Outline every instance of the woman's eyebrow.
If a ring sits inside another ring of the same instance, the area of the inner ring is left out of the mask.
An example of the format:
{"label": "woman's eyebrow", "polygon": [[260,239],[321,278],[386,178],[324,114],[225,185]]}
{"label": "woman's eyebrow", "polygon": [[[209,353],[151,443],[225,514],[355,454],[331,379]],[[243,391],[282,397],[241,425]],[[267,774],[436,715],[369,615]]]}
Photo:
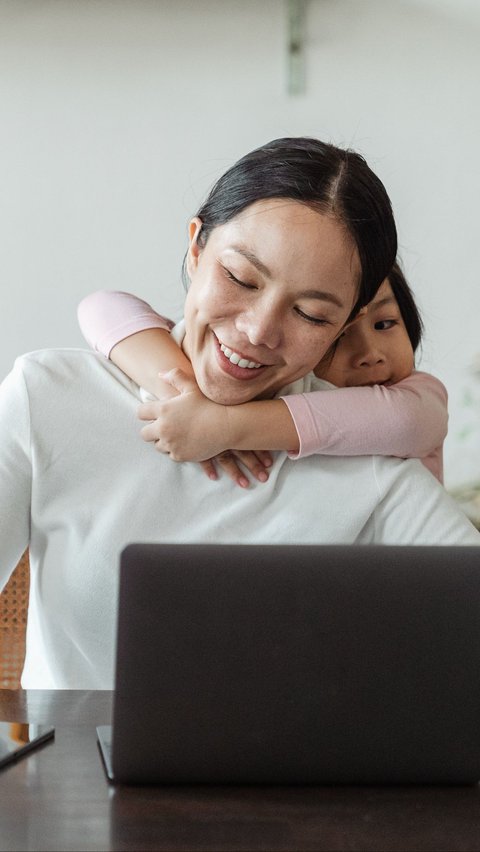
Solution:
{"label": "woman's eyebrow", "polygon": [[241,246],[237,245],[233,245],[229,248],[233,251],[240,254],[244,257],[259,271],[266,277],[270,279],[272,278],[272,273],[264,263],[253,253],[247,249]]}
{"label": "woman's eyebrow", "polygon": [[334,293],[328,291],[324,291],[314,289],[308,290],[302,292],[299,296],[304,298],[311,299],[316,299],[329,302],[340,308],[344,308],[344,302]]}
{"label": "woman's eyebrow", "polygon": [[[231,245],[230,249],[246,258],[256,269],[269,279],[272,279],[272,273],[266,265],[253,253],[244,247],[236,245]],[[310,289],[302,292],[299,297],[316,299],[329,302],[340,308],[344,307],[343,301],[333,293],[314,289]]]}

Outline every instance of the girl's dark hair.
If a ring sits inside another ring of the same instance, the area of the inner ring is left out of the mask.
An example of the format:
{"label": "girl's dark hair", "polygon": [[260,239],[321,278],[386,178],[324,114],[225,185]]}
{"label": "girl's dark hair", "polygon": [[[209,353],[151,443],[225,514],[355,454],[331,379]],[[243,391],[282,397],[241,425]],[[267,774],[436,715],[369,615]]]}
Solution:
{"label": "girl's dark hair", "polygon": [[221,176],[196,214],[203,222],[198,239],[201,248],[205,245],[213,229],[229,221],[250,205],[263,199],[282,198],[294,200],[307,205],[321,212],[335,216],[345,227],[355,242],[361,265],[361,275],[357,299],[352,316],[372,299],[383,280],[387,277],[395,260],[397,248],[397,234],[390,201],[382,182],[371,170],[362,156],[352,150],[342,149],[310,137],[279,138],[262,146],[243,157]]}
{"label": "girl's dark hair", "polygon": [[419,346],[423,332],[423,323],[411,289],[407,282],[398,262],[396,261],[387,277],[393,293],[398,304],[414,353]]}

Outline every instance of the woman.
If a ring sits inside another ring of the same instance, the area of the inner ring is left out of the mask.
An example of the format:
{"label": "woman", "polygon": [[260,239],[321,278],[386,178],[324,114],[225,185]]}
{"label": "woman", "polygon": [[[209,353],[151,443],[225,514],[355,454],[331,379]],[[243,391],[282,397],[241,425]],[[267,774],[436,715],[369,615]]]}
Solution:
{"label": "woman", "polygon": [[[111,363],[91,352],[80,350],[49,350],[20,358],[0,389],[0,578],[5,582],[26,546],[30,546],[31,588],[26,659],[22,685],[31,688],[112,688],[119,552],[130,541],[297,542],[478,543],[478,534],[419,462],[374,457],[330,458],[319,456],[291,462],[283,452],[275,461],[268,482],[245,492],[226,479],[213,486],[197,466],[175,464],[140,439],[136,416],[141,390]],[[185,304],[185,322],[174,331],[203,393],[217,402],[233,404],[291,390],[308,390],[313,376],[306,376],[362,305],[368,303],[392,267],[397,250],[393,215],[384,187],[360,156],[311,139],[277,140],[244,157],[220,179],[192,221],[186,264],[190,285]]]}

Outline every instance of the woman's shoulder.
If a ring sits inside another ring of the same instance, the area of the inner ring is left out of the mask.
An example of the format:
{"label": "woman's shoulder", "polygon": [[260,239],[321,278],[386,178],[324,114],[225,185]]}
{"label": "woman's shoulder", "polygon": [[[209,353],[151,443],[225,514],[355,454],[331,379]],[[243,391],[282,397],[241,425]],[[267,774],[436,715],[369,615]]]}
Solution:
{"label": "woman's shoulder", "polygon": [[24,394],[29,401],[29,405],[37,411],[54,408],[56,404],[64,407],[83,405],[96,407],[98,402],[107,398],[111,401],[118,400],[121,405],[137,404],[142,398],[139,386],[109,360],[99,353],[81,348],[54,348],[33,351],[20,356],[16,360],[13,368],[2,384],[2,389],[14,394]]}
{"label": "woman's shoulder", "polygon": [[92,360],[98,360],[105,361],[104,357],[92,350],[80,347],[64,347],[60,348],[47,348],[29,351],[17,357],[14,364],[14,369],[23,372],[27,372],[40,369],[48,369],[54,372],[57,368],[60,372],[64,369],[73,364],[78,365],[82,363],[88,363]]}
{"label": "woman's shoulder", "polygon": [[95,376],[107,375],[111,373],[117,374],[119,370],[101,354],[84,348],[46,348],[25,353],[16,359],[11,372],[11,377],[22,378],[31,388],[49,386],[53,389],[57,385],[65,391],[71,389],[80,394],[82,390],[91,383],[95,383]]}

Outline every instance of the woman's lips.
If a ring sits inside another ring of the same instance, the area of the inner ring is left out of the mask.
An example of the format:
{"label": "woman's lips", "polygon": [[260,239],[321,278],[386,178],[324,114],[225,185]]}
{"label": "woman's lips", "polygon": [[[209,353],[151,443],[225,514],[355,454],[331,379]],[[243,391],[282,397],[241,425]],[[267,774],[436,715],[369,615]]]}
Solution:
{"label": "woman's lips", "polygon": [[244,380],[251,380],[258,377],[265,369],[268,365],[262,364],[246,357],[230,348],[219,340],[214,333],[215,348],[217,357],[219,364],[223,371],[234,378]]}
{"label": "woman's lips", "polygon": [[233,365],[237,365],[242,368],[251,369],[256,369],[261,368],[262,364],[255,361],[244,358],[239,354],[232,350],[221,342],[219,344],[221,350],[225,356]]}

